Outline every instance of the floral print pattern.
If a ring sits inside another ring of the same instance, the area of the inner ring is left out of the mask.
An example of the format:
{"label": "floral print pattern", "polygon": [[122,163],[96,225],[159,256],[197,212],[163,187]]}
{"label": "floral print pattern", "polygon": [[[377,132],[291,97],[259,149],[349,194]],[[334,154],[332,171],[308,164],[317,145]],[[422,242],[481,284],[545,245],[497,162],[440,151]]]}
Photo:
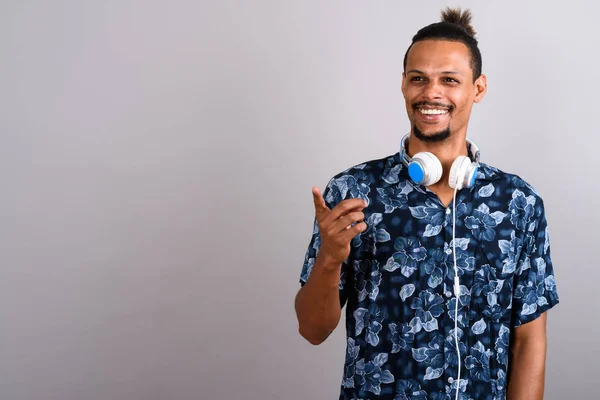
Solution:
{"label": "floral print pattern", "polygon": [[[346,314],[347,349],[339,399],[379,399],[402,400],[454,399],[457,391],[460,399],[504,400],[509,379],[508,372],[511,331],[535,319],[559,302],[551,256],[547,222],[542,199],[532,187],[518,176],[506,173],[485,164],[480,164],[474,186],[458,191],[456,198],[456,232],[453,240],[453,207],[443,205],[434,193],[410,179],[406,169],[397,154],[360,164],[338,174],[330,180],[324,192],[325,201],[330,208],[348,198],[362,198],[369,205],[363,210],[368,229],[352,239],[350,256],[342,265],[339,290]],[[313,270],[321,241],[316,220],[299,281],[305,283]],[[460,286],[458,299],[453,292],[455,255]],[[454,334],[457,302],[458,306],[458,353]],[[462,365],[461,376],[457,378],[459,357]]]}

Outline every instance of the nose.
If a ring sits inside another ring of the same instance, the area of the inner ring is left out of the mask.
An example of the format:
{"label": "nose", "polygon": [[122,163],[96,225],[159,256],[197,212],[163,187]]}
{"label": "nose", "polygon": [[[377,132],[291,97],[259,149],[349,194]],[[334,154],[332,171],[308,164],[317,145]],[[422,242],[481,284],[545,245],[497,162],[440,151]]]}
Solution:
{"label": "nose", "polygon": [[432,79],[424,86],[423,91],[423,97],[427,100],[438,100],[443,98],[443,86],[437,81]]}

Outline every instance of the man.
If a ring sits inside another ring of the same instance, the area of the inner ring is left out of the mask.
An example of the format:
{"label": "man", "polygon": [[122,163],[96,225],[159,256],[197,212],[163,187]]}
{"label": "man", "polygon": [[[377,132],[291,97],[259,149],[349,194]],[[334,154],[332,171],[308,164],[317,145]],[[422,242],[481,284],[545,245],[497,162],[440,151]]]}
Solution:
{"label": "man", "polygon": [[543,399],[546,350],[546,311],[558,303],[543,202],[533,188],[519,177],[478,162],[479,152],[466,136],[472,105],[482,100],[487,88],[486,77],[481,72],[481,57],[470,21],[470,11],[446,9],[442,14],[442,21],[420,29],[406,53],[401,86],[412,129],[398,154],[362,163],[332,177],[322,196],[317,188],[312,188],[316,214],[314,230],[301,274],[302,285],[295,302],[300,334],[314,345],[323,342],[339,323],[342,307],[346,305],[347,348],[340,399]]}

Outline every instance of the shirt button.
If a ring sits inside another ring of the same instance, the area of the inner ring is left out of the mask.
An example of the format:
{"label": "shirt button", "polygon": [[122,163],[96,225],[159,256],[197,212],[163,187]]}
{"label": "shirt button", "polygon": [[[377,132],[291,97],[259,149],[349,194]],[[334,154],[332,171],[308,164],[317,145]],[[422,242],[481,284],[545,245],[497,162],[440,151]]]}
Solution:
{"label": "shirt button", "polygon": [[452,250],[453,249],[449,248],[446,250],[446,254],[450,255],[451,253],[452,255]]}
{"label": "shirt button", "polygon": [[450,208],[448,208],[447,207],[446,212],[447,215],[451,214],[451,212]]}

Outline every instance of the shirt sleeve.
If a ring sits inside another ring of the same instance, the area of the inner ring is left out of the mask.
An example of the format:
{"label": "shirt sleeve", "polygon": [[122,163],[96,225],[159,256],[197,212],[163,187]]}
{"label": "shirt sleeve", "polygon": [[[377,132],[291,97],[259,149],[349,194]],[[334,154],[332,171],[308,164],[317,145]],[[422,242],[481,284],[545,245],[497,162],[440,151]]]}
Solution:
{"label": "shirt sleeve", "polygon": [[512,308],[513,312],[513,326],[517,327],[536,319],[543,313],[556,305],[559,301],[551,255],[547,221],[542,201],[538,197],[539,205],[536,211],[536,218],[529,224],[530,232],[526,232],[523,247],[523,254],[515,274]]}
{"label": "shirt sleeve", "polygon": [[[318,224],[315,217],[313,225],[313,232],[307,249],[305,254],[304,261],[301,271],[300,278],[300,284],[303,286],[307,281],[313,268],[317,256],[320,248],[321,238]],[[336,188],[334,179],[331,179],[323,192],[323,197],[328,207],[332,209],[342,200],[340,197],[340,191]],[[348,259],[342,265],[341,269],[339,286],[340,298],[340,303],[343,307],[347,298],[345,290],[345,283],[348,266]]]}

